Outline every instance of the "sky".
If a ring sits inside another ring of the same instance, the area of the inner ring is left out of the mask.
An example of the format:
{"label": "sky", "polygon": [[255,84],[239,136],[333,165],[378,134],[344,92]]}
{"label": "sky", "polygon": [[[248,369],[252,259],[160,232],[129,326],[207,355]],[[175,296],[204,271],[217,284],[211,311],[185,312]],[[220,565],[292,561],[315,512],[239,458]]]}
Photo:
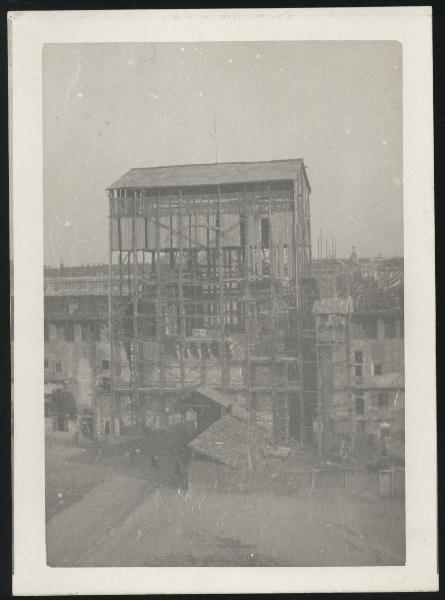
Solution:
{"label": "sky", "polygon": [[44,183],[44,230],[46,266],[104,263],[108,262],[108,230],[106,188],[131,168],[163,165],[304,158],[312,190],[311,211],[313,255],[317,257],[317,238],[321,229],[324,238],[336,237],[337,257],[348,257],[354,244],[360,257],[403,255],[402,141],[402,50],[397,42],[322,42],[269,42],[94,44],[46,44],[43,51]]}

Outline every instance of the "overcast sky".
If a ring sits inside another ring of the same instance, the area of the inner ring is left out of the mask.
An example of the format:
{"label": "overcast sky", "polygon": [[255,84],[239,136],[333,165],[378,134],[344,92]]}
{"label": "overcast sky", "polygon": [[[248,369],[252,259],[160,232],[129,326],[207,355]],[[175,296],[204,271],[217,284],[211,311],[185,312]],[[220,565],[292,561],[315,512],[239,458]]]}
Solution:
{"label": "overcast sky", "polygon": [[215,162],[214,118],[217,114],[217,149],[219,162],[304,158],[312,190],[311,205],[313,246],[316,256],[318,232],[337,239],[337,256],[349,256],[353,243],[360,256],[391,256],[403,254],[402,185],[402,78],[401,47],[395,42],[257,42],[251,43],[119,44],[53,44],[44,47],[44,207],[45,265],[108,262],[108,227],[105,188],[132,167]]}

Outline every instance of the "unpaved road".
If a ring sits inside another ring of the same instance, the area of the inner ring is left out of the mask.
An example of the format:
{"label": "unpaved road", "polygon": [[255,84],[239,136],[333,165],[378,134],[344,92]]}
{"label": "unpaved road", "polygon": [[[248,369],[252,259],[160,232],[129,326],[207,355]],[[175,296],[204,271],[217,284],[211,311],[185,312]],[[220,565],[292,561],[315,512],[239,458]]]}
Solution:
{"label": "unpaved road", "polygon": [[47,527],[47,549],[48,563],[53,566],[325,566],[404,564],[403,509],[398,503],[348,497],[344,491],[332,489],[313,491],[303,490],[293,495],[278,495],[272,492],[243,494],[213,493],[203,488],[192,488],[187,494],[179,493],[172,485],[148,483],[142,479],[109,472],[106,480],[85,494],[80,501],[62,510],[49,520]]}

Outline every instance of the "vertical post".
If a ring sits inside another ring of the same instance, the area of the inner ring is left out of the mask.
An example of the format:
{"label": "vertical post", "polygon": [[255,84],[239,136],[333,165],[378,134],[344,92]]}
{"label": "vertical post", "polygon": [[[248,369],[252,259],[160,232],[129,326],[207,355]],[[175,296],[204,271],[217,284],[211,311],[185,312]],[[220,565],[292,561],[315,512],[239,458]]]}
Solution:
{"label": "vertical post", "polygon": [[322,396],[320,376],[320,350],[319,346],[318,325],[318,316],[316,313],[315,318],[315,341],[316,363],[317,389],[317,411],[318,433],[318,456],[320,461],[322,459],[323,451],[323,442],[324,430],[322,430],[322,423],[324,427],[324,416],[322,402]]}
{"label": "vertical post", "polygon": [[178,288],[178,293],[180,333],[180,392],[182,397],[185,385],[185,369],[184,360],[185,338],[185,320],[183,296],[183,283],[182,260],[183,241],[182,230],[182,191],[179,189],[178,194],[179,211],[178,220],[178,235],[179,259]]}
{"label": "vertical post", "polygon": [[132,206],[132,268],[133,290],[133,335],[134,339],[133,358],[134,363],[133,368],[133,416],[132,414],[133,425],[137,424],[137,415],[139,399],[139,350],[138,327],[138,270],[137,247],[137,236],[136,221],[137,217],[136,204],[136,196],[137,192],[135,190]]}
{"label": "vertical post", "polygon": [[223,263],[221,236],[222,225],[221,214],[221,199],[220,184],[217,187],[217,225],[216,238],[218,261],[219,302],[220,330],[220,355],[221,369],[222,389],[225,390],[227,382],[225,351],[225,315],[224,296]]}
{"label": "vertical post", "polygon": [[161,407],[162,411],[162,425],[164,426],[165,413],[164,390],[164,378],[165,374],[164,370],[163,349],[163,336],[162,329],[164,325],[163,320],[163,307],[161,293],[161,274],[160,251],[160,221],[159,198],[159,190],[156,194],[156,205],[155,209],[156,213],[155,221],[156,255],[156,336],[158,347],[159,386]]}
{"label": "vertical post", "polygon": [[[121,210],[120,208],[121,204],[119,201],[118,204],[119,208],[117,212],[117,228],[118,240],[119,262],[119,288],[120,298],[122,297],[123,289],[123,276],[122,267],[123,263],[122,254],[122,242],[121,219]],[[120,195],[120,189],[119,191],[119,197]]]}
{"label": "vertical post", "polygon": [[[193,264],[194,272],[193,276],[194,292],[194,305],[193,310],[194,314],[193,321],[194,328],[197,328],[197,296],[198,274],[198,263],[199,265],[198,256],[198,217],[198,213],[196,207],[196,199],[194,196],[193,201],[193,214],[194,224],[193,241],[194,245],[193,254]],[[192,246],[192,240],[190,240],[191,244]],[[202,298],[202,295],[199,296]]]}
{"label": "vertical post", "polygon": [[249,210],[247,196],[247,188],[244,184],[244,208],[243,212],[244,216],[244,262],[243,277],[244,281],[243,300],[244,324],[245,330],[245,353],[245,374],[246,396],[248,415],[248,427],[251,421],[256,425],[256,407],[253,406],[252,401],[251,382],[250,351],[251,337],[250,306],[249,299],[250,295],[249,282],[249,243],[250,233],[248,225],[248,218]]}
{"label": "vertical post", "polygon": [[298,363],[299,380],[298,385],[298,395],[299,409],[298,413],[299,421],[299,435],[301,443],[304,444],[304,421],[305,417],[304,412],[303,377],[303,367],[301,343],[302,326],[301,321],[301,286],[302,282],[301,277],[302,273],[301,242],[302,244],[301,235],[302,220],[301,209],[301,184],[302,170],[294,182],[294,209],[293,214],[295,253],[296,251],[295,272],[295,299],[296,321],[296,352]]}
{"label": "vertical post", "polygon": [[112,303],[112,288],[113,266],[112,262],[113,258],[113,248],[112,203],[111,194],[109,191],[107,195],[109,202],[109,246],[108,257],[109,261],[108,270],[108,336],[110,347],[110,407],[111,427],[114,434],[114,419],[115,415],[114,398],[114,376],[115,372],[114,365],[114,356],[112,326],[112,312],[113,308]]}
{"label": "vertical post", "polygon": [[[193,327],[197,329],[197,303],[198,299],[197,294],[197,247],[198,247],[197,240],[197,230],[196,226],[197,222],[196,211],[196,200],[193,196],[193,215],[189,213],[189,240],[190,264],[193,269]],[[191,227],[193,216],[195,219],[195,225],[194,230],[193,241],[192,240],[192,232]],[[190,278],[192,281],[192,275],[190,272]],[[193,242],[195,243],[195,248],[193,248]]]}
{"label": "vertical post", "polygon": [[310,192],[307,186],[305,188],[307,196],[306,209],[306,224],[308,236],[309,252],[309,273],[313,272],[312,271],[312,241],[311,236],[310,213],[310,209],[309,196]]}
{"label": "vertical post", "polygon": [[350,335],[350,321],[349,296],[348,294],[347,301],[347,313],[346,317],[345,340],[345,352],[346,354],[345,361],[347,373],[347,384],[348,406],[349,417],[350,421],[351,441],[353,440],[353,434],[355,433],[354,422],[354,414],[352,398],[351,366],[351,358]]}
{"label": "vertical post", "polygon": [[[270,351],[271,393],[271,399],[274,413],[280,422],[277,412],[276,390],[277,386],[276,373],[275,339],[276,317],[275,294],[275,279],[274,275],[275,267],[275,254],[274,249],[275,241],[273,233],[272,220],[272,206],[271,199],[270,184],[267,184],[268,219],[269,237],[270,286],[269,295],[270,293],[270,308],[269,312],[271,331]],[[278,436],[278,442],[281,436],[279,431]],[[278,422],[275,426],[278,427]]]}

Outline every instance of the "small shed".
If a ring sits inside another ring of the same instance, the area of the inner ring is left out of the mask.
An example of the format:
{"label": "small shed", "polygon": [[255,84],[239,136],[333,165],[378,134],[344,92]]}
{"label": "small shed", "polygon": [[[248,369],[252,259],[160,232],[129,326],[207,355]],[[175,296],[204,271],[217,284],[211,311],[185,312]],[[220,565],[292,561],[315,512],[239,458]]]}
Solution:
{"label": "small shed", "polygon": [[232,415],[226,415],[211,425],[189,444],[193,458],[189,468],[189,477],[193,486],[201,486],[216,490],[233,491],[245,491],[258,485],[257,479],[261,479],[267,462],[265,456],[271,442],[269,432],[256,425],[251,424],[247,421]]}

